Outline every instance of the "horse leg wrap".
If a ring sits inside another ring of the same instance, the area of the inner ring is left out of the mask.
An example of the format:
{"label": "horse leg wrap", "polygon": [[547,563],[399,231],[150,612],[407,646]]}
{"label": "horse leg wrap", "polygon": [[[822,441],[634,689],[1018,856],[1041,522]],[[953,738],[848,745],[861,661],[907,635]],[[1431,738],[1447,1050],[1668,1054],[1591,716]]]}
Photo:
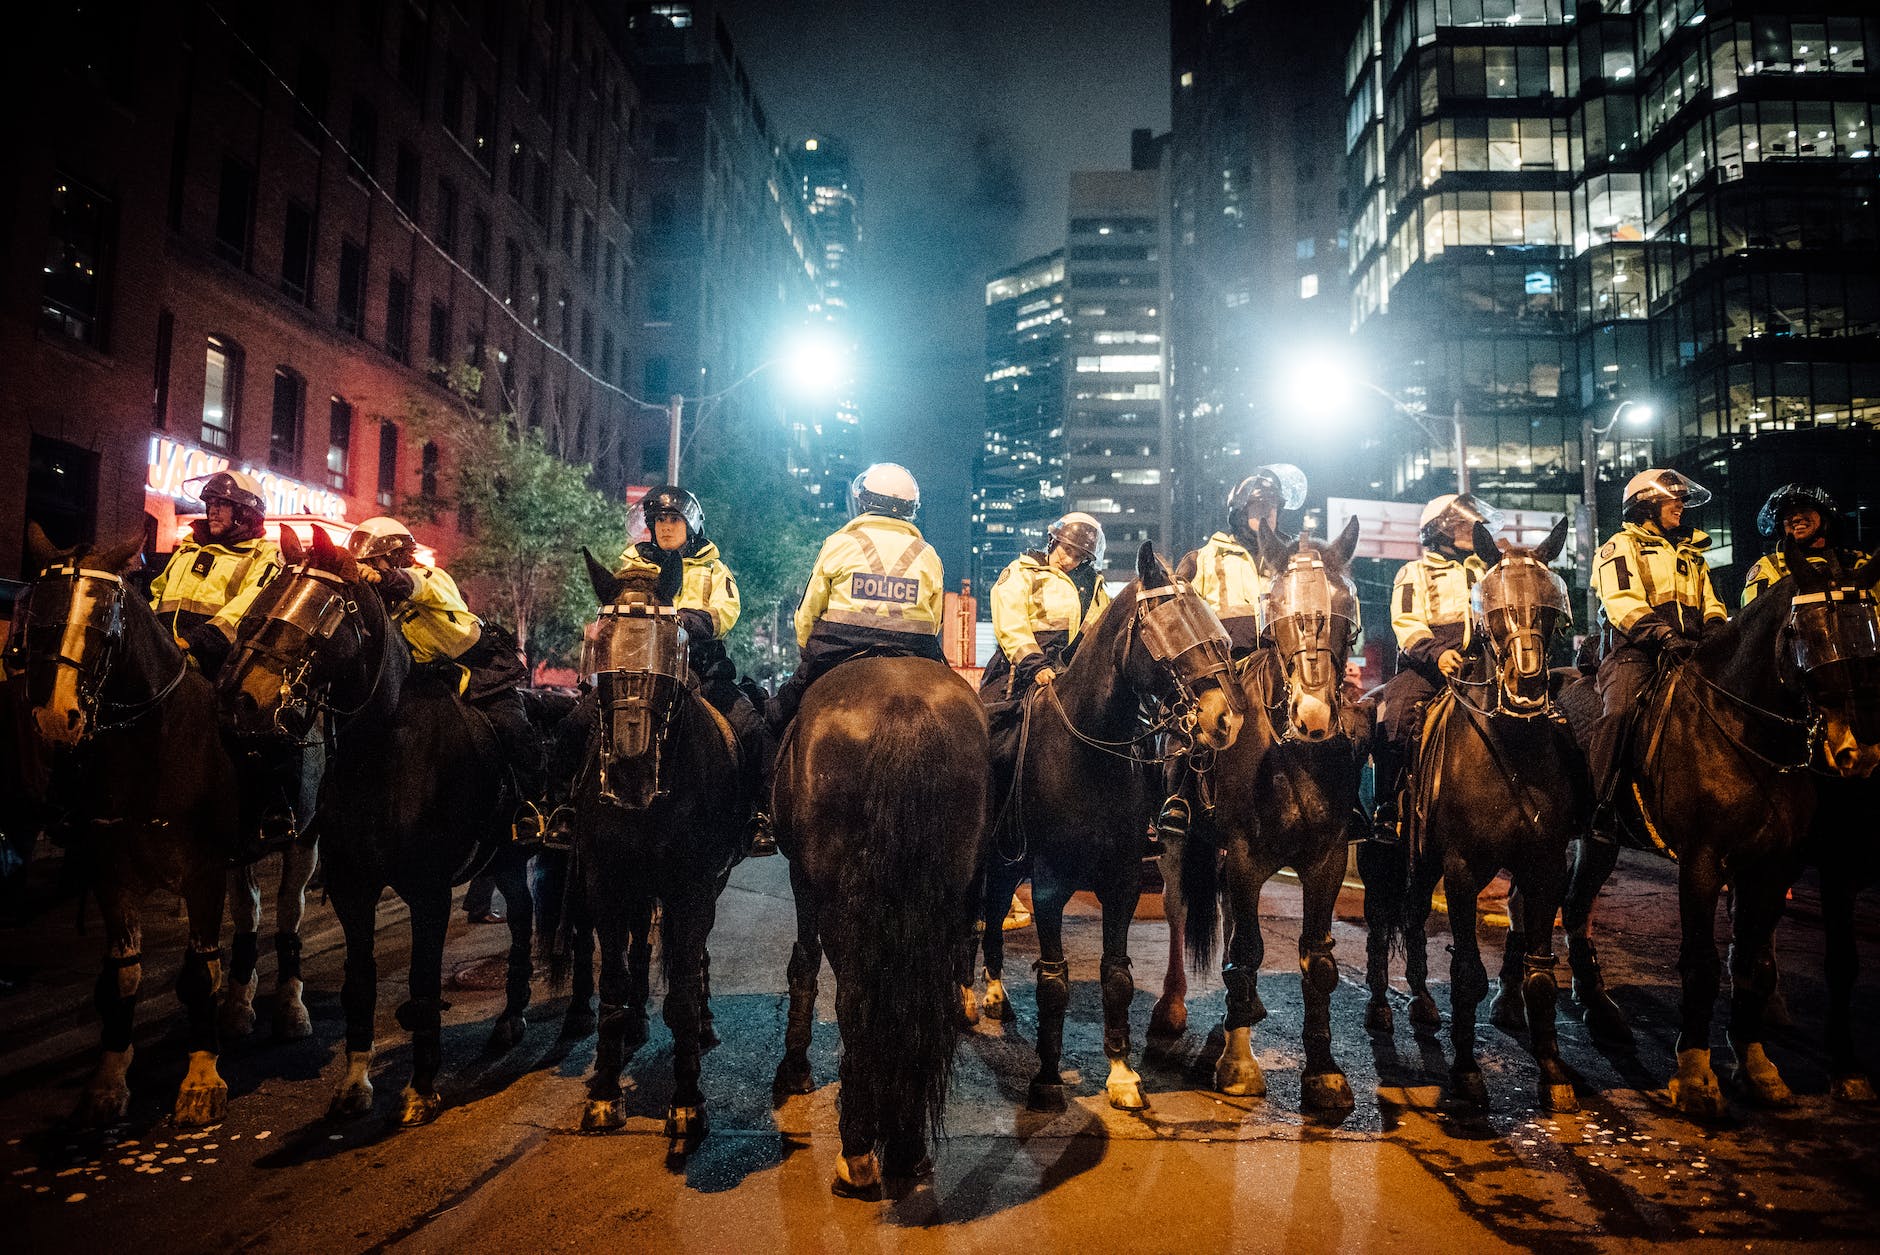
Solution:
{"label": "horse leg wrap", "polygon": [[1037,981],[1037,1001],[1040,1015],[1053,1015],[1061,1017],[1067,1010],[1070,996],[1068,960],[1052,962],[1040,960],[1035,965]]}
{"label": "horse leg wrap", "polygon": [[275,947],[277,959],[277,982],[301,979],[301,963],[302,941],[298,934],[288,933],[277,933],[275,940]]}
{"label": "horse leg wrap", "polygon": [[1104,1046],[1107,1055],[1113,1058],[1126,1057],[1130,1049],[1129,1012],[1135,989],[1131,972],[1130,960],[1126,957],[1104,958],[1101,965],[1100,974],[1105,1023]]}
{"label": "horse leg wrap", "polygon": [[1336,989],[1339,977],[1337,964],[1333,954],[1335,943],[1331,937],[1300,942],[1300,966],[1305,986],[1313,992],[1329,996]]}
{"label": "horse leg wrap", "polygon": [[121,1053],[130,1049],[135,1002],[141,989],[141,953],[134,952],[123,956],[107,956],[104,960],[94,991],[95,1003],[102,1019],[102,1044],[106,1051]]}
{"label": "horse leg wrap", "polygon": [[1229,1031],[1239,1028],[1251,1027],[1264,1018],[1264,1009],[1257,994],[1257,967],[1235,963],[1231,961],[1224,965],[1222,974],[1227,993],[1226,1006],[1226,1027]]}
{"label": "horse leg wrap", "polygon": [[230,964],[230,977],[236,985],[246,985],[254,976],[258,960],[258,932],[236,932],[232,937]]}
{"label": "horse leg wrap", "polygon": [[202,951],[192,947],[186,954],[178,975],[175,988],[179,1000],[188,1012],[187,1044],[191,1051],[207,1051],[213,1054],[218,1050],[217,1032],[214,1014],[214,1000],[222,985],[222,964],[219,950]]}
{"label": "horse leg wrap", "polygon": [[1527,954],[1522,957],[1522,993],[1533,1043],[1537,1049],[1551,1050],[1555,1039],[1554,1012],[1557,997],[1556,958],[1552,953],[1539,955]]}
{"label": "horse leg wrap", "polygon": [[623,1006],[603,1003],[598,1008],[598,1038],[594,1072],[596,1079],[605,1077],[609,1082],[616,1081],[625,1063],[624,1045],[627,1023],[627,1012]]}
{"label": "horse leg wrap", "polygon": [[449,1006],[441,998],[410,999],[397,1009],[396,1019],[401,1028],[411,1034],[428,1033],[434,1035],[440,1032],[441,1014]]}

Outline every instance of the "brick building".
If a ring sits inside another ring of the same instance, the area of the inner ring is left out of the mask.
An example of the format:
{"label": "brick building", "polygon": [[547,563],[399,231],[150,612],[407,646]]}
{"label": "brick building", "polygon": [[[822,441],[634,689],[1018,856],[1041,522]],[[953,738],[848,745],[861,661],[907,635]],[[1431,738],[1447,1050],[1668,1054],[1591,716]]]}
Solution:
{"label": "brick building", "polygon": [[[58,8],[40,17],[23,97],[46,105],[45,125],[25,131],[8,203],[0,348],[9,365],[8,410],[0,425],[0,578],[19,572],[27,518],[62,542],[150,531],[158,551],[170,548],[182,480],[231,460],[265,475],[272,514],[314,514],[354,523],[431,490],[450,468],[400,425],[412,405],[449,405],[442,368],[460,362],[484,366],[485,406],[518,413],[568,459],[592,465],[605,492],[642,478],[644,412],[619,387],[638,375],[634,228],[639,93],[625,54],[624,18],[577,0],[372,0],[268,6],[160,0]],[[445,521],[416,530],[447,558],[462,540]]]}

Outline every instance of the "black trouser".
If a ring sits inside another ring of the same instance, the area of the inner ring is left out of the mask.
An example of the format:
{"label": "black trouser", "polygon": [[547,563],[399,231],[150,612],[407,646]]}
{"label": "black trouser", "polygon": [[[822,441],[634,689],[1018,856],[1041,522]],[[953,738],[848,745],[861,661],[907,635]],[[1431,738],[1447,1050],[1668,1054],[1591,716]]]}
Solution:
{"label": "black trouser", "polygon": [[1382,697],[1386,718],[1373,747],[1374,787],[1374,805],[1394,804],[1427,711],[1427,703],[1438,693],[1438,685],[1422,672],[1406,666],[1387,681]]}
{"label": "black trouser", "polygon": [[771,728],[780,736],[794,716],[806,691],[815,680],[840,663],[862,656],[903,656],[922,657],[945,663],[944,652],[937,633],[905,633],[843,625],[819,625],[801,648],[798,667],[773,698],[768,714]]}
{"label": "black trouser", "polygon": [[237,737],[225,731],[224,741],[236,769],[240,826],[244,839],[252,839],[270,814],[292,813],[302,828],[311,816],[311,806],[303,802],[306,747],[297,742],[265,737]]}
{"label": "black trouser", "polygon": [[545,786],[542,740],[515,689],[509,689],[500,694],[493,694],[472,703],[490,722],[503,755],[513,771],[524,802],[542,798]]}
{"label": "black trouser", "polygon": [[1635,644],[1616,641],[1600,663],[1595,685],[1601,702],[1601,712],[1594,726],[1588,748],[1588,761],[1596,799],[1610,801],[1622,767],[1620,760],[1623,739],[1640,691],[1650,682],[1657,668],[1656,654]]}

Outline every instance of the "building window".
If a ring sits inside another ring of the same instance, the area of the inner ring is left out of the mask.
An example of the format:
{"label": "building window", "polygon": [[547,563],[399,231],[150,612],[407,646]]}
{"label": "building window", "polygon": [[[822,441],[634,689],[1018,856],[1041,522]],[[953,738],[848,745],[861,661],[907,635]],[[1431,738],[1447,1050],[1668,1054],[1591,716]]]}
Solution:
{"label": "building window", "polygon": [[656,400],[666,397],[670,392],[670,362],[665,356],[653,356],[646,360],[643,367],[643,394],[648,398]]}
{"label": "building window", "polygon": [[409,285],[404,275],[393,270],[388,276],[384,345],[387,352],[400,362],[407,362],[409,355]]}
{"label": "building window", "polygon": [[594,355],[595,341],[592,313],[584,312],[581,317],[581,361],[591,369],[595,367]]}
{"label": "building window", "polygon": [[558,344],[565,349],[572,350],[574,346],[574,314],[570,292],[565,289],[560,292],[558,305],[559,319]]}
{"label": "building window", "polygon": [[581,241],[580,250],[582,273],[591,280],[596,277],[598,252],[594,220],[592,216],[583,212],[580,237]]}
{"label": "building window", "polygon": [[332,396],[330,400],[328,436],[328,446],[325,463],[327,484],[335,490],[343,493],[347,490],[353,417],[353,407],[340,396]]}
{"label": "building window", "polygon": [[454,181],[448,178],[440,178],[437,191],[437,208],[436,243],[447,254],[454,256],[457,250],[456,234],[458,214],[458,193]]}
{"label": "building window", "polygon": [[651,322],[662,323],[669,322],[672,317],[673,295],[673,285],[670,277],[662,276],[653,280],[647,287],[647,319]]}
{"label": "building window", "polygon": [[226,453],[233,451],[238,420],[241,367],[241,351],[233,341],[221,336],[209,336],[207,342],[204,398],[200,440],[205,447]]}
{"label": "building window", "polygon": [[103,303],[112,208],[110,201],[62,176],[55,181],[42,292],[42,324],[47,330],[99,348],[103,346]]}
{"label": "building window", "polygon": [[216,224],[216,252],[226,260],[245,269],[249,261],[255,191],[255,174],[253,168],[231,156],[225,156],[222,163]]}
{"label": "building window", "polygon": [[572,259],[576,257],[575,232],[575,206],[571,196],[564,195],[562,204],[561,223],[561,245],[565,255]]}
{"label": "building window", "polygon": [[377,485],[377,501],[381,507],[391,508],[395,505],[399,430],[393,422],[381,421],[379,439]]}
{"label": "building window", "polygon": [[507,171],[509,195],[519,203],[525,199],[528,164],[524,143],[516,133],[512,130],[509,148],[508,170]]}
{"label": "building window", "polygon": [[160,311],[157,324],[153,376],[152,426],[160,429],[167,426],[174,319],[172,312],[167,308]]}
{"label": "building window", "polygon": [[290,476],[298,473],[300,444],[304,410],[305,383],[301,376],[283,365],[275,372],[269,448],[269,466]]}
{"label": "building window", "polygon": [[551,175],[549,163],[545,157],[538,154],[533,158],[533,177],[532,196],[530,208],[532,216],[537,223],[546,227],[550,219],[551,191],[550,183]]}
{"label": "building window", "polygon": [[297,302],[310,305],[313,252],[315,231],[313,211],[305,205],[290,201],[286,209],[283,239],[281,285],[284,292]]}
{"label": "building window", "polygon": [[486,172],[493,173],[495,160],[496,118],[494,97],[480,85],[475,90],[475,104],[471,140],[472,153]]}
{"label": "building window", "polygon": [[1312,273],[1300,277],[1299,284],[1299,291],[1300,299],[1304,300],[1311,299],[1317,296],[1319,289],[1319,283],[1317,273]]}
{"label": "building window", "polygon": [[449,309],[442,301],[432,301],[430,308],[428,343],[428,368],[433,377],[441,379],[446,376],[451,364],[451,314]]}
{"label": "building window", "polygon": [[329,93],[330,71],[324,59],[311,48],[301,48],[295,90],[297,105],[294,124],[298,132],[317,147],[320,143],[327,119]]}
{"label": "building window", "polygon": [[402,14],[397,58],[397,72],[400,83],[412,94],[423,97],[426,63],[426,22],[422,11],[416,4],[407,4]]}
{"label": "building window", "polygon": [[505,286],[502,294],[505,305],[512,309],[516,307],[521,297],[521,252],[518,243],[514,237],[505,237]]}
{"label": "building window", "polygon": [[434,442],[426,441],[421,448],[420,479],[419,491],[421,496],[428,500],[434,500],[438,494],[438,479],[440,455],[438,446]]}
{"label": "building window", "polygon": [[491,247],[491,226],[489,218],[481,212],[473,214],[469,242],[469,268],[472,274],[480,283],[488,284],[490,277]]}
{"label": "building window", "polygon": [[413,221],[417,220],[420,194],[421,162],[418,154],[407,145],[400,144],[397,153],[394,186],[394,198],[398,208]]}
{"label": "building window", "polygon": [[461,60],[454,55],[447,58],[441,105],[441,121],[446,132],[455,138],[461,138],[462,114],[466,83],[464,66]]}
{"label": "building window", "polygon": [[376,177],[377,169],[376,157],[379,125],[376,110],[372,104],[363,98],[354,97],[349,124],[347,144],[349,159],[349,172],[354,179],[364,182]]}
{"label": "building window", "polygon": [[538,264],[535,268],[534,277],[535,283],[532,307],[530,313],[532,327],[538,328],[542,326],[548,301],[548,282],[546,269]]}
{"label": "building window", "polygon": [[352,240],[343,238],[341,246],[337,298],[337,317],[341,329],[356,336],[363,336],[366,293],[367,257],[364,247]]}

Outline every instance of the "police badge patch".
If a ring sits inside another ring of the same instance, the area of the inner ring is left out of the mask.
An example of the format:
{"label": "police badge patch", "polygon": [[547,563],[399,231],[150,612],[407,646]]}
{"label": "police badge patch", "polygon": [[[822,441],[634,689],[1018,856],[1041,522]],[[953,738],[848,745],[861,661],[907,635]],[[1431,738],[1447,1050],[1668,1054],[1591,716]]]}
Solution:
{"label": "police badge patch", "polygon": [[1598,554],[1599,558],[1603,560],[1611,557],[1615,550],[1615,541],[1608,541],[1599,549]]}

